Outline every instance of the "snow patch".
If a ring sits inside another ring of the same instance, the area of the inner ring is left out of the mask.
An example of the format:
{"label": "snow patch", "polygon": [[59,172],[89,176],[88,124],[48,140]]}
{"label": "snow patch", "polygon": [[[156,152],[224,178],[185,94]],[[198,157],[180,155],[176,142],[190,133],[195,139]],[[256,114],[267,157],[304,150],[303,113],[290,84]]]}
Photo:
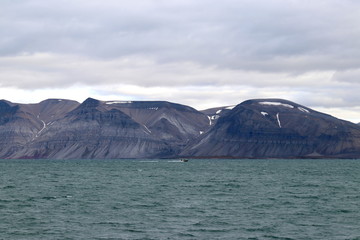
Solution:
{"label": "snow patch", "polygon": [[111,102],[106,102],[106,104],[121,104],[132,103],[132,101],[109,101]]}
{"label": "snow patch", "polygon": [[259,104],[264,105],[280,106],[290,108],[294,108],[294,106],[292,106],[292,105],[279,102],[259,102]]}
{"label": "snow patch", "polygon": [[156,107],[152,107],[147,109],[151,110],[158,110],[160,108]]}
{"label": "snow patch", "polygon": [[224,109],[226,109],[231,110],[237,105],[231,105],[233,106],[229,106]]}
{"label": "snow patch", "polygon": [[216,110],[216,114],[220,114],[222,110],[218,110],[217,112]]}
{"label": "snow patch", "polygon": [[298,111],[299,110],[305,113],[310,113],[310,111],[304,108],[300,107],[298,107]]}
{"label": "snow patch", "polygon": [[215,120],[217,119],[221,116],[217,115],[214,115],[210,117],[212,118],[210,119]]}
{"label": "snow patch", "polygon": [[[41,121],[43,125],[42,129],[41,129],[36,133],[35,138],[34,136],[32,140],[34,140],[40,135],[38,134],[42,134],[40,133],[45,129],[47,125],[44,121],[40,119],[40,121]],[[38,117],[39,119],[39,114]]]}
{"label": "snow patch", "polygon": [[203,131],[199,131],[199,132],[201,136],[204,132]]}
{"label": "snow patch", "polygon": [[211,127],[212,124],[211,117],[209,116],[207,116],[209,120],[209,124]]}
{"label": "snow patch", "polygon": [[260,113],[264,116],[269,115],[267,112],[262,112]]}
{"label": "snow patch", "polygon": [[148,126],[146,126],[143,124],[142,124],[145,129],[146,129],[148,133],[152,133],[151,132],[147,127]]}
{"label": "snow patch", "polygon": [[278,115],[276,115],[279,127],[282,128],[281,125],[281,123],[279,117],[279,113],[276,114]]}
{"label": "snow patch", "polygon": [[40,134],[46,127],[46,123],[42,120],[41,121],[43,124],[43,128],[37,133]]}

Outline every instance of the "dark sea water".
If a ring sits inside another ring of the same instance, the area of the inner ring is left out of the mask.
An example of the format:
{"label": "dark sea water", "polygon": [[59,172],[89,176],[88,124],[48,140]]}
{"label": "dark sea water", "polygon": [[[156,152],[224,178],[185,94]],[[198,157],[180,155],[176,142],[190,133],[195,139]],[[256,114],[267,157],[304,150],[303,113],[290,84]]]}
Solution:
{"label": "dark sea water", "polygon": [[187,163],[173,162],[166,160],[143,161],[135,160],[0,160],[0,239],[171,239],[360,239],[360,160],[191,160]]}

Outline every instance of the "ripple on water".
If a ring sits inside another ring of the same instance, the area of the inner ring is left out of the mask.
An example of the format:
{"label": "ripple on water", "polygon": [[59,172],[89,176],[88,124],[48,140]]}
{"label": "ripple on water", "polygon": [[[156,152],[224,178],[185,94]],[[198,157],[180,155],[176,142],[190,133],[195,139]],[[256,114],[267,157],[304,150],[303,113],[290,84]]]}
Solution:
{"label": "ripple on water", "polygon": [[290,160],[194,160],[186,164],[174,164],[166,160],[138,161],[95,160],[49,161],[23,161],[1,160],[0,174],[2,181],[0,185],[0,231],[3,239],[243,239],[359,239],[360,205],[360,161]]}

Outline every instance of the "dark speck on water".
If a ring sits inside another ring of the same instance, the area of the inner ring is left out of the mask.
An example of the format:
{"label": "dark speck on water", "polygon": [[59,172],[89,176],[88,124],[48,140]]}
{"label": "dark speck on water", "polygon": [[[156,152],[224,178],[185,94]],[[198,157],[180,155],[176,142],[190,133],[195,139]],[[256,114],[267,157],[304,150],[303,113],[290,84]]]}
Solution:
{"label": "dark speck on water", "polygon": [[360,239],[360,160],[191,160],[187,163],[163,160],[0,160],[0,239],[186,239]]}

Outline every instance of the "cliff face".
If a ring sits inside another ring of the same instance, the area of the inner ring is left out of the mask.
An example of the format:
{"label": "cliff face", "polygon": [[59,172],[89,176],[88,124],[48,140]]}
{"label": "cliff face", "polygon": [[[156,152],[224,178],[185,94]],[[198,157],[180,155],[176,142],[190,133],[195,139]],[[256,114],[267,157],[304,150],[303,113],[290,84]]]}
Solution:
{"label": "cliff face", "polygon": [[0,158],[53,158],[57,159],[70,158],[141,158],[172,157],[179,153],[186,143],[200,135],[200,131],[209,128],[207,117],[194,109],[182,105],[164,102],[136,102],[132,103],[114,102],[105,102],[89,98],[81,104],[72,101],[58,100],[47,100],[38,104],[12,106],[4,103],[4,111],[1,115],[4,120],[2,133],[11,137],[2,143],[3,147],[0,153]]}
{"label": "cliff face", "polygon": [[261,99],[246,101],[236,106],[235,108],[219,119],[215,126],[208,132],[190,146],[183,151],[182,155],[189,156],[230,157],[253,158],[278,158],[313,157],[358,157],[360,152],[360,129],[358,125],[344,121],[335,118],[289,101],[278,99]]}
{"label": "cliff face", "polygon": [[66,100],[60,100],[50,99],[37,104],[15,104],[4,100],[0,101],[0,133],[1,137],[0,142],[0,158],[19,158],[24,157],[20,154],[29,148],[29,144],[35,141],[46,127],[45,120],[48,125],[62,117],[69,111],[80,104],[78,102]]}
{"label": "cliff face", "polygon": [[89,158],[160,158],[186,156],[195,157],[276,158],[325,157],[351,158],[360,157],[360,126],[313,110],[289,101],[278,99],[262,99],[246,101],[234,107],[215,108],[200,112],[190,107],[169,102],[155,101],[140,102],[102,101],[90,98],[80,104],[74,101],[59,99],[49,99],[36,104],[16,104],[4,100],[0,100],[0,158],[49,158],[56,159]]}
{"label": "cliff face", "polygon": [[184,146],[190,141],[196,138],[209,129],[210,125],[206,115],[190,107],[173,103],[156,101],[146,102],[141,102],[137,101],[131,102],[121,102],[111,101],[104,104],[107,109],[117,109],[123,112],[142,125],[155,137],[162,140],[179,144]]}
{"label": "cliff face", "polygon": [[[98,158],[115,157],[118,153],[120,157],[125,154],[113,146],[119,144],[133,143],[129,138],[133,135],[139,139],[144,138],[144,133],[139,124],[133,121],[126,115],[119,111],[115,110],[108,111],[100,107],[100,102],[94,99],[87,99],[86,101],[73,110],[68,113],[62,118],[48,124],[44,128],[34,141],[30,142],[27,149],[18,153],[24,157],[51,158]],[[131,157],[132,154],[130,150],[124,157]]]}

